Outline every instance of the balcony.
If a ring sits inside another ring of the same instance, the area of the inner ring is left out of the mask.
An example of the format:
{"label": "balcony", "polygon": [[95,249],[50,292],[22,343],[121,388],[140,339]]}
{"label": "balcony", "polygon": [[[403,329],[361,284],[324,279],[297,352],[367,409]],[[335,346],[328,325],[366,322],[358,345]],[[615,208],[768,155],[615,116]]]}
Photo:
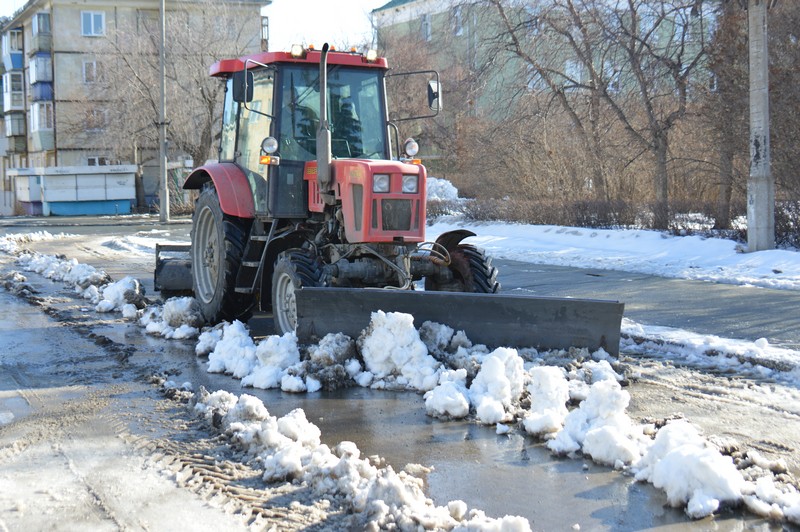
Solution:
{"label": "balcony", "polygon": [[39,33],[41,34],[34,35],[31,40],[30,46],[28,52],[28,56],[33,55],[38,52],[44,52],[49,53],[52,49],[52,35],[48,33]]}
{"label": "balcony", "polygon": [[37,82],[31,86],[31,94],[33,102],[44,101],[52,101],[54,98],[54,91],[52,82]]}
{"label": "balcony", "polygon": [[23,154],[27,152],[27,140],[26,136],[11,136],[7,138],[7,153],[12,154]]}
{"label": "balcony", "polygon": [[30,133],[31,143],[31,152],[48,151],[53,150],[55,145],[54,142],[54,134],[52,130],[41,130],[39,131],[35,131]]}
{"label": "balcony", "polygon": [[6,71],[17,70],[23,70],[23,51],[12,51],[7,53],[3,54],[3,64]]}

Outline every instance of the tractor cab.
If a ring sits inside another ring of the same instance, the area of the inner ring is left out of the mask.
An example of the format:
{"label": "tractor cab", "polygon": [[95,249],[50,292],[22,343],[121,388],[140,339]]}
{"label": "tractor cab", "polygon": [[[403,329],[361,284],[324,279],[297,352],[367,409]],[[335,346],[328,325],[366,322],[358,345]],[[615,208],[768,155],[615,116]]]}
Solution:
{"label": "tractor cab", "polygon": [[[211,75],[227,78],[219,156],[220,162],[234,162],[244,170],[253,192],[256,214],[273,218],[305,219],[308,215],[308,181],[305,177],[307,163],[317,160],[317,133],[320,123],[320,52],[300,48],[291,52],[267,52],[241,59],[220,61],[211,67]],[[391,158],[388,122],[385,99],[384,76],[387,68],[385,59],[353,53],[332,52],[328,55],[327,90],[327,120],[330,131],[330,151],[333,159],[355,159],[386,160]]]}

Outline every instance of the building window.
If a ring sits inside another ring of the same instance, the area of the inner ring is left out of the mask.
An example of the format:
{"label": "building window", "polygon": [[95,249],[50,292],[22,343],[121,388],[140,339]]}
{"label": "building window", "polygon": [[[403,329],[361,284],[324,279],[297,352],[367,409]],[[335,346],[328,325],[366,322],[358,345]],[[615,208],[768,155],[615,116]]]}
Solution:
{"label": "building window", "polygon": [[24,103],[23,80],[23,73],[18,71],[13,71],[3,74],[3,85],[4,107],[6,111],[11,110],[22,110]]}
{"label": "building window", "polygon": [[53,108],[53,102],[34,102],[31,106],[30,110],[31,122],[31,131],[52,130],[54,121]]}
{"label": "building window", "polygon": [[83,63],[83,79],[84,83],[96,83],[98,80],[98,66],[96,60],[84,60]]}
{"label": "building window", "polygon": [[90,109],[85,112],[85,127],[86,131],[94,132],[103,130],[107,124],[107,114],[105,110]]}
{"label": "building window", "polygon": [[5,115],[5,122],[6,136],[20,136],[25,135],[25,118],[23,113],[11,113]]}
{"label": "building window", "polygon": [[423,14],[421,18],[421,35],[423,40],[428,42],[432,40],[431,16],[428,14]]}
{"label": "building window", "polygon": [[103,156],[91,156],[87,158],[87,166],[104,166],[109,165],[109,161],[107,157]]}
{"label": "building window", "polygon": [[454,35],[459,36],[463,35],[463,29],[462,6],[453,6],[453,17],[454,31]]}
{"label": "building window", "polygon": [[48,35],[51,34],[50,14],[46,12],[42,12],[35,14],[32,20],[32,29],[34,35],[44,34]]}
{"label": "building window", "polygon": [[30,71],[29,76],[31,85],[38,82],[48,82],[52,81],[52,60],[50,54],[39,54],[30,60]]}
{"label": "building window", "polygon": [[105,34],[105,12],[82,11],[81,14],[81,20],[82,36],[101,36]]}
{"label": "building window", "polygon": [[23,48],[22,33],[22,29],[13,29],[15,30],[10,30],[2,35],[2,50],[4,56],[14,52],[21,52]]}

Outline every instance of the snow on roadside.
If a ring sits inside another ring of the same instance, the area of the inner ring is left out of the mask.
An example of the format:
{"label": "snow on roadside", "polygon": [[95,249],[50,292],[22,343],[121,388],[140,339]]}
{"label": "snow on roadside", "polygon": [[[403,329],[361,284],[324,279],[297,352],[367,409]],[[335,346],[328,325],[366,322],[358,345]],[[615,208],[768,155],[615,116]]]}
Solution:
{"label": "snow on roadside", "polygon": [[18,253],[21,249],[19,244],[41,241],[74,238],[76,235],[61,233],[53,235],[47,231],[38,231],[29,233],[15,233],[0,235],[0,251],[9,254],[13,254]]}
{"label": "snow on roadside", "polygon": [[616,230],[502,223],[467,223],[456,217],[445,217],[427,228],[427,238],[432,241],[441,233],[466,227],[473,229],[480,235],[470,238],[468,242],[483,248],[494,257],[534,263],[642,273],[659,276],[800,291],[800,254],[794,251],[780,250],[761,251],[756,253],[742,253],[740,244],[730,240],[689,236],[674,236],[656,231],[644,230]]}
{"label": "snow on roadside", "polygon": [[211,424],[215,419],[220,420],[220,430],[242,447],[247,455],[260,461],[264,472],[262,477],[265,482],[295,481],[314,491],[317,496],[340,501],[348,512],[353,512],[362,527],[369,530],[400,529],[454,530],[523,532],[532,530],[526,518],[507,516],[497,519],[488,518],[481,510],[469,510],[463,501],[452,501],[444,506],[437,506],[423,492],[423,480],[406,471],[395,472],[391,466],[381,466],[361,456],[361,452],[353,442],[343,441],[333,448],[321,443],[319,427],[308,421],[302,409],[296,409],[279,418],[270,415],[266,407],[259,399],[245,394],[238,397],[225,391],[209,393],[202,389],[196,396],[195,410]]}

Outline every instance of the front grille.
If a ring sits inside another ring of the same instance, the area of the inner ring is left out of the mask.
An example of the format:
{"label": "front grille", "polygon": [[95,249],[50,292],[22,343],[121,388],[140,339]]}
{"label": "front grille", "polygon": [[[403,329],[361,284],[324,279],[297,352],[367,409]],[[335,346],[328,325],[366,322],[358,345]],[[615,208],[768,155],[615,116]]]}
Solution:
{"label": "front grille", "polygon": [[382,229],[385,231],[409,231],[411,228],[412,212],[412,201],[400,199],[384,199],[381,204],[382,216]]}

